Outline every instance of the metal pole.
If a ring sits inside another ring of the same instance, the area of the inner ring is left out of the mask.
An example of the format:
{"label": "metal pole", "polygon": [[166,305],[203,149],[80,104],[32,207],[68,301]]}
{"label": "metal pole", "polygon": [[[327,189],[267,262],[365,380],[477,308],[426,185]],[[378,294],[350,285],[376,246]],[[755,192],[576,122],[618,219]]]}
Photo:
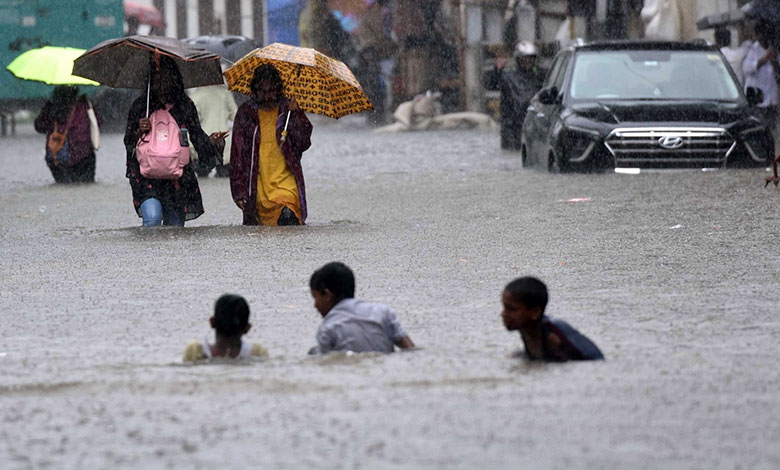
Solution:
{"label": "metal pole", "polygon": [[198,0],[198,35],[209,35],[214,34],[214,9],[213,0]]}
{"label": "metal pole", "polygon": [[241,35],[241,4],[240,0],[226,0],[225,7],[226,33],[230,35]]}
{"label": "metal pole", "polygon": [[265,17],[266,10],[265,5],[265,0],[258,0],[253,3],[254,12],[252,12],[253,30],[253,35],[255,40],[262,43],[264,45],[266,44]]}
{"label": "metal pole", "polygon": [[187,31],[187,0],[176,0],[176,38],[184,38],[188,36]]}

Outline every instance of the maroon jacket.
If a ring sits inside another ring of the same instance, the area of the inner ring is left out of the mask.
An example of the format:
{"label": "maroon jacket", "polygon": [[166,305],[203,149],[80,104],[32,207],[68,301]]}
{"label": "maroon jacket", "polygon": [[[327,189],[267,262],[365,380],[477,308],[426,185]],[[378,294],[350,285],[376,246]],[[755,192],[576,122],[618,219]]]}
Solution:
{"label": "maroon jacket", "polygon": [[[70,109],[73,113],[72,116],[70,126],[67,130],[67,139],[72,158],[67,164],[69,166],[74,165],[90,155],[94,150],[92,144],[90,135],[89,120],[87,113],[88,105],[86,101],[86,97],[82,95]],[[44,105],[41,111],[34,122],[34,126],[37,132],[46,134],[47,136],[54,131],[54,124],[59,118],[58,127],[61,132],[65,130],[68,114],[59,110],[62,115],[58,117],[58,111],[53,103],[49,99]],[[97,116],[99,125],[102,120]]]}
{"label": "maroon jacket", "polygon": [[[244,225],[258,225],[256,205],[259,166],[257,162],[261,139],[258,117],[258,104],[251,100],[239,106],[234,120],[230,162],[230,180],[232,196],[235,202],[242,199],[247,201],[244,210]],[[294,176],[298,188],[301,205],[301,223],[305,223],[307,212],[304,178],[300,161],[303,153],[311,144],[312,125],[302,110],[291,112],[289,123],[287,139],[280,147],[288,168]],[[279,104],[279,114],[276,125],[276,139],[279,144],[286,120],[289,102],[284,98]]]}

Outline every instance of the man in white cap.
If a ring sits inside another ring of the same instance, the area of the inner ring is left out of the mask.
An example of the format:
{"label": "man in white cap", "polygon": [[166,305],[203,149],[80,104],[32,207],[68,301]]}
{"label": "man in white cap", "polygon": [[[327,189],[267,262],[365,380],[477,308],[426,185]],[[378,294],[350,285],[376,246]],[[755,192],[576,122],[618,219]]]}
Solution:
{"label": "man in white cap", "polygon": [[527,108],[531,99],[541,87],[543,82],[543,76],[536,67],[537,59],[537,47],[530,41],[520,41],[515,47],[513,55],[515,60],[508,61],[496,69],[488,76],[485,84],[486,88],[500,91],[501,136],[501,147],[505,149],[520,149],[520,135]]}

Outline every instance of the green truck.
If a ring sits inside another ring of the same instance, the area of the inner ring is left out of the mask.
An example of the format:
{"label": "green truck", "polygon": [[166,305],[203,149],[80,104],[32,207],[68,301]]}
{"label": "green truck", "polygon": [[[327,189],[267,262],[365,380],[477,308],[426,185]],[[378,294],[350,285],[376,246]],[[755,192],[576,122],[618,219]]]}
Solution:
{"label": "green truck", "polygon": [[[0,0],[0,63],[3,69],[20,54],[28,50],[48,45],[87,49],[104,40],[123,36],[124,18],[123,0]],[[7,69],[0,72],[0,114],[2,114],[4,131],[6,120],[14,110],[26,108],[34,108],[51,95],[52,87],[42,83],[16,79]],[[93,87],[83,87],[84,92],[94,92]]]}

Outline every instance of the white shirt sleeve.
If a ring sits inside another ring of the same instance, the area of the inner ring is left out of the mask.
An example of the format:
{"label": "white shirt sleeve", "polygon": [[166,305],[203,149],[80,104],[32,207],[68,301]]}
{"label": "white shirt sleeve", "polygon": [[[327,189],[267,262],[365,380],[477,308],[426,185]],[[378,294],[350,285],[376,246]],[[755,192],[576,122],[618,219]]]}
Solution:
{"label": "white shirt sleeve", "polygon": [[755,47],[751,47],[748,51],[742,65],[743,74],[746,76],[751,75],[757,73],[759,56],[758,51]]}
{"label": "white shirt sleeve", "polygon": [[398,318],[394,312],[388,308],[387,308],[384,321],[385,325],[385,329],[389,337],[395,342],[399,341],[406,336],[407,336]]}
{"label": "white shirt sleeve", "polygon": [[318,344],[320,353],[325,354],[329,352],[333,349],[335,339],[332,334],[331,330],[322,325],[318,330],[316,335],[316,339]]}

